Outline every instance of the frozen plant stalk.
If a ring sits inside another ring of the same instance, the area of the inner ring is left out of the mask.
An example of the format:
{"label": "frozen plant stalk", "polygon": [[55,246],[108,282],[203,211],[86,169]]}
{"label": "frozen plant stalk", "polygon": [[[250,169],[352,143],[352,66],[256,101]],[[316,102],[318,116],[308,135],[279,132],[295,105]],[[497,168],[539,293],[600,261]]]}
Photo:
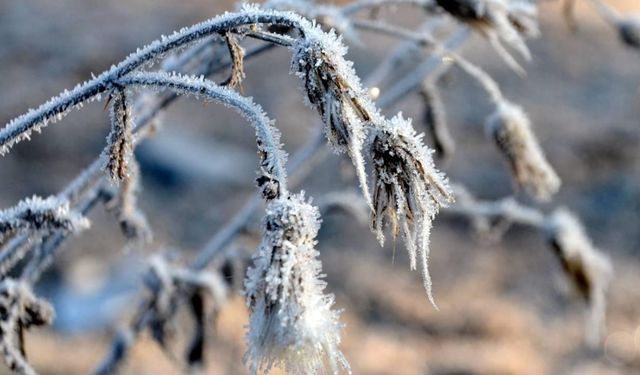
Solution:
{"label": "frozen plant stalk", "polygon": [[318,209],[306,202],[303,194],[275,199],[269,204],[264,222],[263,239],[253,260],[253,266],[249,269],[245,283],[247,303],[251,312],[248,335],[248,350],[244,357],[254,373],[267,372],[275,366],[283,368],[289,373],[302,375],[324,373],[328,366],[335,375],[341,369],[350,374],[350,368],[339,348],[341,325],[338,320],[340,312],[330,309],[334,302],[333,295],[322,294],[326,284],[321,278],[321,265],[315,245],[320,223]]}
{"label": "frozen plant stalk", "polygon": [[487,119],[486,126],[487,134],[494,139],[499,149],[510,164],[514,177],[518,185],[525,188],[537,199],[545,201],[550,199],[552,195],[556,193],[560,186],[561,181],[547,160],[531,128],[530,122],[528,117],[522,108],[503,99],[497,104],[496,111]]}

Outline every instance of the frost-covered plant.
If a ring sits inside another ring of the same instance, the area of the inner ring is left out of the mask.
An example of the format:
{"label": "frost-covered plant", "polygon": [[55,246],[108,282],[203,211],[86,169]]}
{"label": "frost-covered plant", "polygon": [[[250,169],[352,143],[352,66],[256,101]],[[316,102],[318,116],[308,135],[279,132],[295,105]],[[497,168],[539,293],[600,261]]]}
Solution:
{"label": "frost-covered plant", "polygon": [[339,349],[341,325],[338,320],[339,312],[333,309],[334,297],[323,292],[327,284],[321,279],[322,271],[315,240],[320,226],[318,209],[307,202],[303,193],[271,201],[263,222],[263,239],[253,259],[253,265],[249,268],[245,283],[247,304],[251,312],[248,335],[248,349],[245,358],[254,373],[267,372],[274,366],[282,367],[292,374],[310,374],[323,373],[327,369],[336,374],[341,368],[350,373],[349,365]]}
{"label": "frost-covered plant", "polygon": [[536,9],[532,4],[522,1],[496,0],[434,0],[437,4],[453,16],[469,25],[487,38],[501,58],[513,69],[524,76],[525,71],[502,45],[504,43],[518,51],[525,60],[530,60],[531,56],[523,37],[537,36]]}
{"label": "frost-covered plant", "polygon": [[373,133],[370,149],[373,167],[373,209],[371,217],[371,226],[382,245],[384,241],[383,224],[386,220],[390,225],[394,240],[402,229],[410,259],[410,266],[412,270],[416,269],[418,255],[420,259],[425,288],[431,302],[435,305],[431,289],[431,279],[428,272],[429,236],[434,218],[440,208],[453,201],[445,176],[436,169],[432,159],[432,151],[422,144],[422,135],[417,135],[409,121],[398,115]]}
{"label": "frost-covered plant", "polygon": [[8,236],[16,233],[29,231],[36,232],[53,232],[61,230],[69,232],[73,232],[88,228],[89,224],[88,220],[81,215],[70,209],[68,201],[63,201],[55,197],[51,196],[45,199],[34,195],[33,197],[22,200],[17,206],[0,211],[0,243]]}
{"label": "frost-covered plant", "polygon": [[516,180],[517,184],[525,188],[540,200],[548,200],[560,188],[560,179],[547,161],[541,148],[531,129],[530,121],[522,108],[505,100],[498,104],[496,111],[487,119],[486,124],[487,134],[494,139],[496,144],[509,163]]}
{"label": "frost-covered plant", "polygon": [[577,293],[590,307],[590,315],[587,321],[587,340],[590,345],[596,346],[600,340],[602,330],[604,326],[605,308],[606,304],[605,297],[612,275],[612,267],[610,259],[593,245],[591,241],[587,236],[580,222],[574,215],[564,208],[559,208],[551,214],[546,224],[547,231],[549,239],[564,270]]}
{"label": "frost-covered plant", "polygon": [[[315,238],[321,225],[318,211],[302,194],[292,195],[289,189],[306,173],[321,144],[316,138],[296,153],[288,164],[278,128],[257,103],[236,91],[245,78],[244,63],[274,46],[286,46],[292,51],[291,71],[301,79],[306,102],[320,114],[329,146],[338,153],[346,153],[353,162],[366,204],[348,204],[350,211],[367,210],[373,231],[382,243],[387,223],[394,241],[402,231],[413,270],[420,259],[427,296],[435,306],[428,269],[429,236],[434,216],[443,208],[469,217],[488,228],[495,218],[548,230],[565,270],[595,312],[602,312],[610,269],[608,260],[593,246],[576,219],[562,212],[546,215],[509,197],[492,203],[478,201],[458,186],[452,190],[432,159],[432,152],[408,120],[399,115],[388,119],[381,111],[421,88],[428,111],[425,119],[442,156],[453,154],[453,141],[445,122],[445,106],[438,92],[436,78],[453,63],[482,85],[495,109],[486,126],[512,167],[516,182],[540,199],[548,199],[559,189],[559,179],[545,158],[523,109],[505,99],[497,83],[487,73],[454,51],[466,39],[468,26],[482,34],[513,70],[524,72],[502,43],[529,59],[525,38],[538,36],[537,9],[534,3],[522,0],[357,0],[343,6],[321,5],[312,0],[271,0],[263,8],[250,5],[181,30],[139,49],[109,70],[12,120],[0,132],[0,155],[82,104],[107,96],[111,129],[103,153],[58,195],[45,199],[34,197],[0,213],[0,302],[4,308],[0,327],[5,361],[23,374],[33,373],[22,351],[21,328],[51,322],[48,305],[34,297],[29,289],[51,263],[65,239],[87,226],[86,214],[100,201],[114,211],[126,238],[137,246],[151,242],[151,232],[144,215],[137,205],[139,170],[133,152],[140,141],[152,133],[157,115],[179,96],[191,96],[203,101],[220,103],[234,109],[254,127],[259,160],[256,182],[260,191],[204,247],[187,267],[183,262],[154,257],[145,281],[147,292],[130,324],[116,336],[111,351],[95,373],[114,374],[142,331],[149,330],[157,342],[166,350],[179,309],[186,305],[195,329],[185,357],[189,369],[200,367],[204,361],[205,333],[224,304],[229,288],[221,277],[220,255],[250,221],[262,200],[267,205],[262,238],[245,278],[245,295],[251,314],[247,335],[248,349],[244,359],[254,373],[277,367],[299,374],[351,371],[339,347],[342,328],[332,295],[326,294]],[[365,88],[347,56],[345,41],[361,43],[356,31],[367,31],[400,38],[405,42],[375,68]],[[415,32],[374,18],[381,8],[412,5],[434,18]],[[630,45],[637,44],[637,22],[619,17],[615,19],[623,39]],[[447,40],[436,36],[434,25],[450,21],[461,25]],[[227,78],[217,83],[210,76],[228,70]],[[602,314],[593,313],[590,328],[601,323]],[[249,49],[246,38],[267,43]],[[6,278],[10,271],[20,272],[20,282]],[[397,64],[410,71],[405,75],[395,72]],[[372,16],[367,21],[358,15],[370,10]],[[26,267],[15,267],[30,254]],[[237,253],[240,265],[250,260]],[[158,72],[151,65],[163,60]],[[18,326],[20,341],[11,333]],[[454,17],[441,17],[441,8]],[[431,53],[424,61],[416,54]],[[447,208],[456,197],[459,204]]]}
{"label": "frost-covered plant", "polygon": [[24,346],[24,331],[36,326],[49,325],[53,319],[54,313],[53,309],[49,303],[36,297],[27,283],[11,279],[5,279],[0,282],[0,349],[9,368],[22,375],[32,375],[36,373],[27,361]]}

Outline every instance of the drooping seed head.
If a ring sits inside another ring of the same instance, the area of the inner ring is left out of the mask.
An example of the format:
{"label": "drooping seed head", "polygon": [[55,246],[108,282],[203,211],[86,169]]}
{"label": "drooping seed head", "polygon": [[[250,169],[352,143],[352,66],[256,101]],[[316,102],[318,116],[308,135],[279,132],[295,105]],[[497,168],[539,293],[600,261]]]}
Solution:
{"label": "drooping seed head", "polygon": [[570,212],[563,207],[554,211],[547,219],[546,226],[549,241],[562,266],[565,273],[578,294],[590,307],[590,315],[587,321],[587,340],[589,344],[596,345],[600,338],[605,315],[605,297],[612,275],[612,266],[609,258],[592,244],[578,219]]}
{"label": "drooping seed head", "polygon": [[547,160],[531,128],[530,122],[528,117],[522,108],[504,100],[499,102],[494,113],[487,119],[486,126],[487,134],[493,139],[503,155],[508,161],[517,184],[525,189],[539,200],[549,200],[551,196],[557,192],[561,183],[559,178]]}
{"label": "drooping seed head", "polygon": [[373,208],[371,220],[371,227],[382,244],[384,240],[383,226],[386,221],[390,226],[394,240],[402,230],[410,257],[411,269],[416,269],[416,254],[420,255],[425,286],[430,300],[435,305],[431,292],[431,283],[428,269],[429,237],[432,221],[440,208],[445,206],[454,200],[446,179],[435,167],[432,158],[432,151],[423,145],[422,138],[423,134],[417,135],[410,122],[398,115],[373,132],[370,147],[370,152],[373,163]]}
{"label": "drooping seed head", "polygon": [[338,348],[342,326],[338,321],[339,313],[331,308],[335,300],[332,295],[322,294],[326,284],[321,278],[321,266],[315,246],[315,240],[319,227],[318,209],[306,202],[302,194],[274,200],[269,204],[264,222],[262,242],[253,260],[253,265],[248,271],[245,283],[247,303],[251,312],[248,335],[248,350],[244,357],[253,372],[267,372],[274,367],[280,367],[293,374],[313,374],[327,370],[337,374],[340,368],[350,373],[348,364]]}

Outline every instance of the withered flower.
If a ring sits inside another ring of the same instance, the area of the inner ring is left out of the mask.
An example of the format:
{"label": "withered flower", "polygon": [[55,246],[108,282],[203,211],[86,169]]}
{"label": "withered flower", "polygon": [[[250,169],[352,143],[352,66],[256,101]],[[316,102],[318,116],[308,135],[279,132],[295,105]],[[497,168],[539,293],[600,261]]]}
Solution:
{"label": "withered flower", "polygon": [[590,314],[587,321],[587,342],[593,346],[597,345],[604,322],[606,305],[605,296],[612,274],[612,266],[609,258],[592,244],[578,219],[570,212],[563,207],[554,211],[547,219],[546,227],[550,243],[562,266],[565,273],[578,294],[590,307]]}
{"label": "withered flower", "polygon": [[34,326],[48,325],[52,322],[54,315],[53,309],[49,303],[36,297],[29,286],[25,283],[10,279],[5,279],[0,284],[0,350],[8,367],[12,370],[22,375],[36,375],[35,371],[27,361],[24,348],[24,330]]}
{"label": "withered flower", "polygon": [[435,305],[431,290],[431,282],[428,270],[429,238],[432,221],[440,208],[453,201],[453,197],[445,177],[435,169],[432,157],[432,151],[423,145],[422,134],[417,135],[410,122],[398,115],[382,126],[373,131],[370,151],[373,162],[373,206],[371,226],[382,245],[384,241],[383,227],[385,222],[389,223],[394,241],[402,229],[410,258],[410,266],[412,270],[416,269],[417,255],[421,258],[424,285],[431,302]]}
{"label": "withered flower", "polygon": [[537,14],[534,6],[519,1],[489,0],[436,0],[437,4],[457,19],[469,25],[485,37],[492,45],[501,58],[513,69],[520,74],[524,76],[524,71],[502,44],[503,42],[518,51],[523,58],[530,60],[530,53],[523,37],[537,36]]}
{"label": "withered flower", "polygon": [[362,148],[365,132],[364,125],[369,122],[378,120],[379,114],[368,98],[352,68],[351,63],[341,58],[346,53],[346,49],[334,35],[330,34],[331,40],[322,43],[312,38],[301,40],[297,43],[292,62],[292,71],[302,78],[304,83],[304,90],[309,103],[319,112],[325,125],[325,133],[334,151],[338,153],[348,153],[355,167],[364,195],[370,204],[370,196],[367,185]]}
{"label": "withered flower", "polygon": [[315,238],[319,229],[319,214],[317,208],[306,202],[303,194],[276,199],[269,204],[264,222],[263,239],[245,279],[246,298],[251,314],[248,334],[248,350],[244,357],[253,372],[267,372],[274,367],[281,367],[291,374],[307,374],[324,373],[328,366],[333,373],[338,373],[341,368],[350,374],[350,368],[339,348],[341,325],[338,320],[339,312],[331,309],[334,302],[334,296],[323,294],[326,283],[321,280],[321,263],[317,258],[319,254],[315,248]]}
{"label": "withered flower", "polygon": [[486,126],[487,133],[496,143],[499,149],[508,161],[517,184],[527,190],[535,197],[540,200],[547,201],[559,189],[561,181],[547,160],[534,134],[531,129],[531,125],[528,117],[522,108],[507,101],[503,100],[497,104],[495,112],[487,119]]}

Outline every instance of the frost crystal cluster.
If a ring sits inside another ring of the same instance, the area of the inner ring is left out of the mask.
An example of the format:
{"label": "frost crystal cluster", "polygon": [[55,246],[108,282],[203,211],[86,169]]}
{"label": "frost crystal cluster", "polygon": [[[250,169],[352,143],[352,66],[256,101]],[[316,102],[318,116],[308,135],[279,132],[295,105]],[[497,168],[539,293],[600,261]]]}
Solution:
{"label": "frost crystal cluster", "polygon": [[341,325],[338,320],[340,312],[330,309],[334,302],[333,295],[322,294],[326,284],[321,278],[321,263],[317,258],[319,254],[315,247],[315,239],[320,226],[318,209],[306,202],[303,194],[276,199],[269,204],[263,224],[263,238],[245,281],[247,303],[251,312],[248,336],[249,347],[245,357],[253,372],[268,371],[275,366],[281,367],[294,374],[308,374],[323,373],[328,368],[336,374],[340,368],[350,373],[349,366],[339,349]]}

